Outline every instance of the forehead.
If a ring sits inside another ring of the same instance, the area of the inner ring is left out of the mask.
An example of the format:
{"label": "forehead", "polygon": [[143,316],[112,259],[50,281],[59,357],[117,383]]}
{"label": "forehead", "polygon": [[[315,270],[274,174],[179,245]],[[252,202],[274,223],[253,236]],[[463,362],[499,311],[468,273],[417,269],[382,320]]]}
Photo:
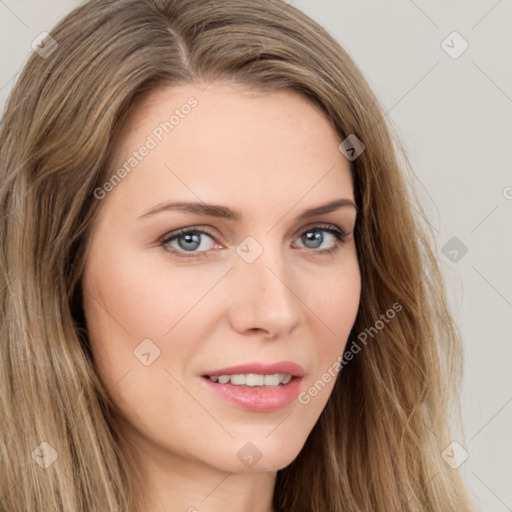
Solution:
{"label": "forehead", "polygon": [[214,83],[207,86],[185,85],[153,91],[133,109],[123,130],[116,153],[116,164],[109,172],[113,173],[131,159],[133,166],[112,195],[122,195],[138,211],[157,203],[174,198],[230,204],[238,209],[245,208],[288,207],[304,198],[305,206],[315,201],[341,197],[353,198],[350,164],[338,149],[340,139],[319,107],[293,91],[264,92],[240,88],[224,84]]}

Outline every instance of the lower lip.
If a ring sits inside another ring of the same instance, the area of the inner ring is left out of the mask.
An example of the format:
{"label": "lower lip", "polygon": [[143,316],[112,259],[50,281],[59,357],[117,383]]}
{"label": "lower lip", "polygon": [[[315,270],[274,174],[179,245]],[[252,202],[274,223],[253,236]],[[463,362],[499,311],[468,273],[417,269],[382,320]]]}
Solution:
{"label": "lower lip", "polygon": [[229,383],[225,384],[215,383],[208,378],[201,377],[201,379],[210,390],[228,401],[246,410],[261,412],[271,412],[282,408],[288,405],[297,399],[301,386],[302,378],[298,377],[294,377],[286,384],[274,387],[246,386],[236,386]]}

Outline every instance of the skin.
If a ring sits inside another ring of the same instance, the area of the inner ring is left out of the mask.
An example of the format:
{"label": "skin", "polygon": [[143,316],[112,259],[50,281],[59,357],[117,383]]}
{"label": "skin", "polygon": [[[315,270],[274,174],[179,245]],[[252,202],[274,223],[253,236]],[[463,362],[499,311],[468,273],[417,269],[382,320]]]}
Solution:
{"label": "skin", "polygon": [[[156,127],[193,95],[199,104],[104,197],[94,223],[82,278],[84,307],[91,348],[98,373],[119,411],[120,428],[145,475],[149,512],[166,511],[271,511],[276,471],[290,464],[297,456],[325,406],[334,385],[333,379],[306,405],[297,401],[274,412],[250,412],[220,398],[204,387],[201,374],[242,363],[292,361],[305,368],[301,392],[311,387],[343,352],[359,306],[361,281],[353,232],[357,211],[350,206],[299,221],[298,214],[336,199],[354,199],[349,163],[337,148],[341,140],[320,110],[295,92],[262,93],[223,83],[212,83],[207,86],[187,85],[154,91],[132,113],[117,149],[120,166]],[[172,210],[140,218],[148,209],[168,201],[194,201],[224,205],[240,212],[243,218],[236,221]],[[182,237],[164,245],[158,242],[165,234],[187,227],[211,229],[195,245]],[[145,338],[159,348],[160,356],[146,367],[133,353]],[[250,235],[264,250],[251,264],[244,260],[235,249]],[[343,243],[321,228],[319,243],[308,241],[305,234],[320,223],[339,228],[349,234]],[[261,459],[249,468],[236,455],[248,441],[261,452]],[[188,258],[174,255],[169,246],[182,254],[196,256]],[[320,251],[337,246],[335,254]]]}

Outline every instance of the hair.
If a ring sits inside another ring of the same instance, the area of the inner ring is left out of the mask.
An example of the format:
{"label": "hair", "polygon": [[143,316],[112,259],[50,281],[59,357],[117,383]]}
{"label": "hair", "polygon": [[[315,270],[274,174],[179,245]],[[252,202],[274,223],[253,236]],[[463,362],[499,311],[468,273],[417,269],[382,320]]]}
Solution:
{"label": "hair", "polygon": [[[32,53],[7,101],[0,128],[0,241],[1,247],[0,406],[0,509],[4,512],[35,510],[76,512],[88,510],[135,511],[143,490],[135,461],[120,445],[110,396],[96,374],[85,329],[80,280],[93,222],[101,204],[93,193],[110,177],[112,156],[124,124],[138,102],[157,89],[185,84],[224,82],[263,91],[293,90],[321,109],[341,140],[354,133],[366,148],[350,165],[359,214],[354,233],[362,282],[361,301],[350,339],[369,329],[395,303],[402,308],[340,371],[330,398],[297,458],[277,473],[273,501],[277,511],[452,512],[473,510],[460,473],[446,465],[440,454],[450,442],[450,412],[460,411],[458,394],[462,370],[461,337],[447,304],[446,285],[432,248],[431,233],[421,220],[423,211],[403,171],[411,168],[406,158],[402,163],[383,111],[363,75],[348,54],[327,31],[295,7],[281,0],[91,0],[72,11],[50,33],[59,45],[46,59]],[[54,449],[59,461],[44,469],[34,462],[44,441]]]}

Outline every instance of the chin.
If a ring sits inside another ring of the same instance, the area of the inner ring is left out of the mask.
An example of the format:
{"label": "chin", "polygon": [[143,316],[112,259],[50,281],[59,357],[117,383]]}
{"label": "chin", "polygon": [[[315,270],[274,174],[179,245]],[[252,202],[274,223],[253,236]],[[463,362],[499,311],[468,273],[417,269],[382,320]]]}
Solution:
{"label": "chin", "polygon": [[295,459],[303,448],[305,440],[301,438],[296,440],[284,435],[280,436],[276,433],[272,433],[266,438],[268,431],[259,438],[252,438],[248,437],[243,441],[237,440],[233,442],[234,447],[230,449],[231,455],[228,459],[221,457],[217,458],[217,467],[219,464],[219,460],[223,460],[224,470],[237,473],[262,472],[274,472],[284,468],[291,464]]}

